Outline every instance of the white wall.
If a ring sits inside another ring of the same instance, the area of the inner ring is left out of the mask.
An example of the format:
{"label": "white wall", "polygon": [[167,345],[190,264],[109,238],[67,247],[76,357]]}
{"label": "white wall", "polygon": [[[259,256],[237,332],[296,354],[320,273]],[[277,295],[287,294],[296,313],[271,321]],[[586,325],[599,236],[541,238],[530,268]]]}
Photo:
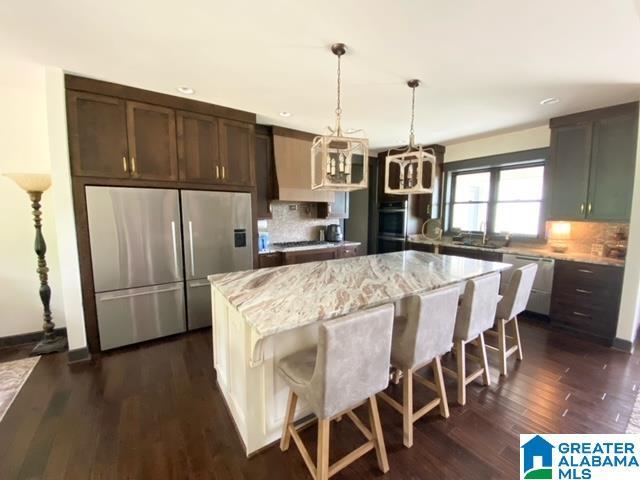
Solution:
{"label": "white wall", "polygon": [[538,148],[548,147],[550,143],[550,130],[548,125],[541,126],[493,135],[489,135],[483,137],[461,142],[454,142],[450,144],[446,144],[446,149],[444,161],[450,162],[499,154],[508,153]]}
{"label": "white wall", "polygon": [[639,127],[634,188],[630,225],[630,230],[623,285],[622,295],[616,337],[634,343],[640,317],[640,129]]}
{"label": "white wall", "polygon": [[[0,286],[0,336],[39,331],[42,327],[42,308],[38,294],[39,282],[36,270],[36,256],[33,249],[35,231],[33,227],[30,205],[28,195],[6,177],[0,177]],[[38,65],[20,62],[0,57],[0,160],[0,172],[24,171],[29,172],[50,172],[45,81],[45,69]],[[62,299],[59,261],[52,187],[42,198],[43,232],[48,247],[47,256],[52,294],[51,305],[56,326],[65,326],[65,313]]]}

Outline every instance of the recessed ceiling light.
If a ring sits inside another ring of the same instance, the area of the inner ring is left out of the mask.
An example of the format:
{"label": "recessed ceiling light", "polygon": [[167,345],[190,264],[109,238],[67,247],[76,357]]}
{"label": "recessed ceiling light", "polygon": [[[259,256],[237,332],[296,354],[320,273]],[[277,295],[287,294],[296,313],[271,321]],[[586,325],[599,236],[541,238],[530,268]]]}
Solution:
{"label": "recessed ceiling light", "polygon": [[183,94],[187,95],[191,95],[195,94],[195,90],[193,88],[186,86],[179,86],[181,87],[177,87],[177,91]]}
{"label": "recessed ceiling light", "polygon": [[285,117],[290,117],[292,114],[290,112],[286,111],[281,111],[279,114],[280,116]]}
{"label": "recessed ceiling light", "polygon": [[540,101],[540,105],[551,105],[556,104],[560,102],[560,99],[555,97],[548,97],[550,98],[546,98]]}

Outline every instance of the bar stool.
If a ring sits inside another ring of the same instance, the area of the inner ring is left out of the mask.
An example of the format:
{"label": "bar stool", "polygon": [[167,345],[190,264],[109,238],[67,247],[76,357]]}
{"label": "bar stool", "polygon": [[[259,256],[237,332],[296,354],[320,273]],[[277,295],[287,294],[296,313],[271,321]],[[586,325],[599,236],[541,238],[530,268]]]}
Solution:
{"label": "bar stool", "polygon": [[[458,287],[454,286],[411,297],[408,301],[407,316],[397,316],[394,321],[391,355],[391,365],[402,372],[403,382],[403,398],[402,405],[383,392],[379,394],[380,398],[403,415],[403,442],[406,447],[411,447],[413,443],[413,424],[431,410],[440,405],[440,414],[445,418],[449,418],[449,411],[441,364],[441,356],[451,350],[459,295]],[[413,408],[413,378],[437,393],[438,397],[415,412]],[[418,375],[416,371],[430,364],[433,368],[435,384]]]}
{"label": "bar stool", "polygon": [[[325,322],[320,326],[318,347],[297,352],[279,361],[278,371],[290,388],[288,403],[280,446],[282,451],[286,451],[292,437],[313,479],[326,480],[374,448],[379,468],[385,474],[389,469],[376,399],[376,394],[386,388],[388,384],[394,309],[393,305],[386,305]],[[368,441],[330,466],[329,459],[330,422],[345,414],[349,417]],[[318,419],[317,459],[315,466],[293,423],[296,405],[299,397],[304,399]],[[352,410],[368,401],[369,407],[370,430]]]}
{"label": "bar stool", "polygon": [[[522,347],[518,323],[517,315],[521,314],[526,308],[538,268],[537,264],[531,263],[513,271],[509,284],[503,293],[503,297],[498,304],[495,322],[497,328],[498,342],[498,348],[491,345],[487,345],[488,349],[499,352],[500,358],[500,369],[503,376],[508,376],[507,365],[507,359],[512,355],[517,352],[519,361],[523,359]],[[506,335],[506,325],[513,321],[514,333],[513,337]],[[507,338],[515,340],[515,344],[507,349]]]}
{"label": "bar stool", "polygon": [[[468,281],[457,313],[454,334],[454,343],[457,362],[457,372],[444,368],[445,373],[457,379],[458,387],[458,402],[461,406],[466,404],[466,385],[482,375],[484,385],[490,385],[490,376],[487,359],[484,337],[484,332],[490,329],[494,324],[497,305],[499,298],[500,273],[494,273]],[[483,366],[467,376],[466,369],[466,357],[478,361]],[[476,357],[466,352],[466,344],[474,341],[480,350],[481,358]]]}

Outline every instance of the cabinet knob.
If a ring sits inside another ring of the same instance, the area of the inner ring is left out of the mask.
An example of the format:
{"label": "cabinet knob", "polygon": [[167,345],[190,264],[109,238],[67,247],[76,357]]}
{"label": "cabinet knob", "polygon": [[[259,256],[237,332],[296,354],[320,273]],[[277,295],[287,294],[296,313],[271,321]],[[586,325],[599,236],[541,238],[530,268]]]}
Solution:
{"label": "cabinet knob", "polygon": [[217,164],[215,168],[216,170],[216,179],[219,179],[220,177],[219,167]]}
{"label": "cabinet knob", "polygon": [[126,174],[128,171],[128,169],[126,156],[124,156],[122,158],[123,166],[123,170]]}
{"label": "cabinet knob", "polygon": [[584,213],[585,207],[584,203],[581,203],[580,206],[580,213]]}
{"label": "cabinet knob", "polygon": [[136,170],[136,164],[135,157],[131,157],[131,170],[134,175],[137,173]]}
{"label": "cabinet knob", "polygon": [[588,204],[588,213],[591,214],[592,210],[592,204],[590,201]]}
{"label": "cabinet knob", "polygon": [[225,179],[226,175],[225,170],[225,166],[222,166],[222,179]]}

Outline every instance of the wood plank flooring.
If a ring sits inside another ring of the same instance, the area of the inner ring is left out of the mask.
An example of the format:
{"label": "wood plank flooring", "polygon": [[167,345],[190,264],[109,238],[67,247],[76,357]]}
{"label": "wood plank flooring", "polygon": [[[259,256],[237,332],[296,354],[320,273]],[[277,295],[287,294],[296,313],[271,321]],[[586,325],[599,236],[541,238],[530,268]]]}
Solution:
{"label": "wood plank flooring", "polygon": [[[276,445],[247,460],[216,385],[212,361],[210,329],[101,355],[90,364],[67,366],[65,354],[43,357],[0,424],[0,479],[300,479],[311,478],[295,447],[283,454]],[[383,402],[379,402],[391,471],[383,476],[378,469],[373,452],[339,473],[335,479],[503,479],[518,478],[520,433],[624,433],[640,384],[640,356],[621,353],[542,326],[532,320],[521,322],[525,360],[517,364],[514,357],[509,360],[510,377],[499,378],[497,356],[490,354],[492,386],[485,389],[478,381],[468,386],[468,403],[463,409],[455,403],[455,384],[447,379],[451,417],[447,422],[434,411],[415,424],[413,449],[406,449],[402,443],[402,417]],[[332,461],[361,443],[361,433],[347,420],[332,425],[331,457]],[[310,452],[315,452],[315,426],[301,433]],[[434,395],[416,384],[416,404],[427,402]],[[29,350],[25,348],[0,352],[0,361],[16,358]],[[389,387],[389,393],[399,399],[401,385]]]}

